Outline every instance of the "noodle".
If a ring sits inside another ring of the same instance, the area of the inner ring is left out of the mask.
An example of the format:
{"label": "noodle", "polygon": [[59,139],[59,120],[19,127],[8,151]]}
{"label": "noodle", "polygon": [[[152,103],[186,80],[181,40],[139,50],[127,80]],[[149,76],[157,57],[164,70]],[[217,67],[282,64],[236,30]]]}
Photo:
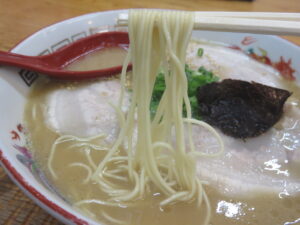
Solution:
{"label": "noodle", "polygon": [[89,179],[90,180],[92,173],[92,171],[90,167],[82,163],[73,163],[68,166],[73,167],[74,167],[74,166],[83,168],[87,170],[88,174],[86,178],[84,179],[82,183],[84,184],[88,183]]}
{"label": "noodle", "polygon": [[[210,217],[210,203],[201,182],[196,174],[196,162],[194,156],[207,156],[207,154],[196,152],[192,137],[192,124],[202,126],[210,131],[218,140],[220,147],[220,151],[212,156],[218,155],[223,152],[223,143],[216,131],[206,123],[191,118],[191,107],[187,92],[188,88],[186,75],[184,70],[186,49],[190,39],[193,27],[194,14],[190,12],[142,10],[130,10],[129,15],[129,36],[131,45],[122,70],[121,79],[121,92],[118,106],[111,105],[116,111],[121,128],[117,140],[110,149],[90,143],[94,138],[104,138],[103,134],[89,139],[81,139],[71,136],[62,136],[56,140],[51,150],[48,165],[49,170],[53,177],[57,177],[52,167],[52,161],[54,157],[55,149],[58,144],[69,141],[76,142],[72,147],[84,147],[90,167],[84,164],[74,163],[73,166],[79,166],[84,168],[89,172],[84,182],[90,179],[98,183],[100,188],[111,197],[110,201],[104,201],[93,199],[83,200],[74,204],[78,206],[85,204],[100,204],[106,206],[119,206],[124,203],[127,207],[132,202],[142,198],[154,188],[165,196],[164,200],[159,203],[162,208],[181,201],[187,202],[196,201],[200,209],[203,203],[206,205],[206,215],[203,219],[204,224],[208,224]],[[150,109],[153,88],[159,71],[163,71],[165,78],[166,87],[163,94],[153,119],[151,118]],[[125,90],[126,75],[127,67],[130,61],[132,62],[132,91],[131,104],[126,116],[121,109]],[[96,165],[89,154],[90,150],[106,150],[106,154],[100,163]],[[103,217],[118,224],[120,222],[103,212]],[[183,118],[183,107],[186,107],[187,117]],[[133,134],[136,128],[137,136],[136,141]],[[133,186],[128,189],[128,182]],[[115,185],[112,180],[119,181]],[[185,125],[188,127],[185,133]],[[89,171],[93,171],[91,177]],[[185,143],[187,138],[189,144]]]}

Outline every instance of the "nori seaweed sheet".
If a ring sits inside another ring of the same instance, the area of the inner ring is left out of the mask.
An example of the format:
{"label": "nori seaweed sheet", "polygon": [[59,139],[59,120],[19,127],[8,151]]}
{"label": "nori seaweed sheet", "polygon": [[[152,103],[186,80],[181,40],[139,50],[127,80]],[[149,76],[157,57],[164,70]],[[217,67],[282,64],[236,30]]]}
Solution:
{"label": "nori seaweed sheet", "polygon": [[226,79],[221,82],[214,82],[198,88],[197,91],[197,98],[199,106],[199,113],[202,119],[211,125],[219,128],[224,133],[232,137],[246,139],[244,138],[255,137],[265,132],[275,124],[281,117],[283,113],[283,105],[287,99],[292,93],[288,91],[264,85],[260,83],[229,79]]}

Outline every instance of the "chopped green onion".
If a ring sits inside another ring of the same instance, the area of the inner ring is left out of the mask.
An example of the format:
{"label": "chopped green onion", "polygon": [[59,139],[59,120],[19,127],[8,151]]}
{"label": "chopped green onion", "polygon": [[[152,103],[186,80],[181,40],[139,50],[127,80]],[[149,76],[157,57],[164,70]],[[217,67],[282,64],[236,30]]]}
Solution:
{"label": "chopped green onion", "polygon": [[[198,103],[196,98],[196,94],[197,88],[212,82],[218,81],[219,78],[214,75],[212,71],[207,70],[202,66],[197,69],[199,70],[195,70],[191,69],[186,63],[185,68],[185,73],[187,78],[188,84],[188,96],[191,104],[192,112],[192,116],[197,119],[201,119],[200,118],[198,114],[199,108]],[[165,89],[165,82],[164,73],[160,72],[157,77],[156,80],[154,87],[152,96],[152,100],[150,104],[150,110],[152,114],[153,115],[154,115],[157,109],[160,100]],[[184,105],[183,110],[183,112],[186,116],[186,110]]]}
{"label": "chopped green onion", "polygon": [[203,48],[199,48],[197,52],[197,55],[200,57],[202,57],[204,53],[204,49]]}

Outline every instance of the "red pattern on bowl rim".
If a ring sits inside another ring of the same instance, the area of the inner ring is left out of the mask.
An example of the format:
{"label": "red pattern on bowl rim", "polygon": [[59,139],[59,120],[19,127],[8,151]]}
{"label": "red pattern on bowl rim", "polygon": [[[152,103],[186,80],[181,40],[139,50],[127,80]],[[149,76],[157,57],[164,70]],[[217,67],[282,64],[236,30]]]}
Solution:
{"label": "red pattern on bowl rim", "polygon": [[48,199],[47,198],[47,197],[42,194],[32,186],[28,183],[26,181],[17,171],[3,155],[1,148],[0,150],[0,161],[3,166],[4,164],[4,168],[8,170],[12,177],[15,182],[23,188],[47,207],[48,207],[56,213],[60,214],[60,215],[76,224],[81,225],[88,225],[88,222],[78,218],[77,216],[65,210],[53,202]]}

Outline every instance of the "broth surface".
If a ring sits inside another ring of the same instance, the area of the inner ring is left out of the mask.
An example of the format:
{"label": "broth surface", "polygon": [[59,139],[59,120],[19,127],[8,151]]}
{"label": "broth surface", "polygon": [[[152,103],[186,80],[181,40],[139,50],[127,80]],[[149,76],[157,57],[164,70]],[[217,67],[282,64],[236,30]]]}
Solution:
{"label": "broth surface", "polygon": [[122,65],[125,57],[126,55],[126,50],[122,48],[118,47],[108,47],[102,49],[96,50],[86,55],[79,58],[70,64],[66,66],[65,70],[76,71],[82,71],[95,70],[113,67]]}
{"label": "broth surface", "polygon": [[[102,151],[91,151],[80,148],[69,148],[71,143],[63,143],[58,146],[53,163],[53,169],[57,172],[58,179],[53,179],[47,168],[47,164],[51,147],[56,138],[64,134],[70,134],[82,137],[95,135],[102,131],[101,124],[106,121],[107,130],[111,130],[111,138],[107,140],[107,147],[111,146],[118,131],[118,125],[111,123],[117,119],[110,110],[103,114],[95,113],[100,109],[90,107],[100,101],[103,107],[101,98],[110,99],[113,103],[118,96],[118,79],[101,80],[90,82],[60,82],[43,79],[39,79],[29,96],[24,115],[25,124],[28,131],[31,148],[35,158],[49,179],[71,205],[82,200],[91,199],[106,200],[110,198],[99,189],[97,184],[91,181],[83,184],[87,171],[79,167],[69,165],[76,162],[89,163],[86,155],[87,150],[97,166],[106,153]],[[254,185],[244,189],[235,186],[231,182],[235,176],[230,177],[230,182],[224,181],[218,183],[218,174],[223,175],[216,169],[220,164],[228,162],[232,157],[225,156],[210,162],[209,159],[200,159],[196,166],[210,172],[199,172],[199,176],[211,183],[205,186],[212,208],[212,225],[242,225],[251,224],[262,225],[293,224],[300,216],[300,189],[293,192],[280,195],[276,188],[269,186],[270,190],[262,189],[261,191]],[[134,206],[126,208],[122,207],[108,207],[93,203],[79,206],[79,210],[92,218],[105,224],[117,225],[122,221],[132,225],[200,225],[206,209],[202,208],[198,209],[194,203],[179,203],[168,208],[161,209],[158,203],[165,198],[152,189],[146,199],[137,201]],[[216,75],[225,78],[230,75],[237,76],[230,64],[222,63],[217,63],[223,58],[222,54],[228,54],[231,58],[227,61],[241,60],[241,63],[252,64],[243,70],[239,68],[237,73],[242,73],[242,78],[246,80],[258,77],[259,82],[271,85],[293,89],[295,96],[299,96],[299,91],[293,84],[287,83],[276,77],[276,71],[248,58],[241,59],[244,55],[222,47],[209,45],[197,42],[191,42],[187,56],[187,62],[195,67],[203,65],[208,69],[212,69]],[[300,148],[297,133],[299,128],[295,127],[295,134],[285,129],[282,134],[294,135],[296,139],[291,143],[283,141],[278,143],[281,152],[289,150],[281,150],[288,144],[296,149],[290,151],[297,155],[293,155],[290,162],[276,169],[276,163],[274,163],[273,170],[260,171],[262,176],[268,176],[270,172],[273,179],[290,179],[299,185],[300,181],[300,176],[298,172],[300,167]],[[244,152],[248,151],[249,145],[254,146],[254,142],[235,141],[233,149],[245,148]],[[296,106],[299,111],[298,98],[293,97],[289,100],[288,107]],[[277,154],[267,149],[265,154],[272,159],[281,159]],[[199,47],[204,47],[204,58],[197,58],[195,53]],[[240,176],[237,176],[242,184],[244,178],[249,178],[250,174],[244,173]],[[288,171],[291,175],[287,178],[277,173],[279,171]],[[286,125],[282,121],[276,125],[281,129]],[[108,217],[112,217],[116,220],[114,224],[109,222]],[[296,114],[296,121],[293,125],[297,126],[300,116]],[[211,163],[215,163],[216,167],[212,169],[208,167]],[[226,171],[230,174],[234,169],[234,165]],[[262,136],[260,142],[266,140],[269,136]],[[233,154],[229,146],[226,154]],[[225,141],[233,140],[224,136]],[[245,157],[252,156],[256,153],[250,153]],[[198,133],[195,138],[201,139]],[[86,67],[82,70],[91,69],[90,67]],[[130,102],[128,97],[126,105]],[[210,173],[212,178],[207,177]],[[96,145],[98,140],[94,140]],[[254,70],[257,75],[253,74]]]}

